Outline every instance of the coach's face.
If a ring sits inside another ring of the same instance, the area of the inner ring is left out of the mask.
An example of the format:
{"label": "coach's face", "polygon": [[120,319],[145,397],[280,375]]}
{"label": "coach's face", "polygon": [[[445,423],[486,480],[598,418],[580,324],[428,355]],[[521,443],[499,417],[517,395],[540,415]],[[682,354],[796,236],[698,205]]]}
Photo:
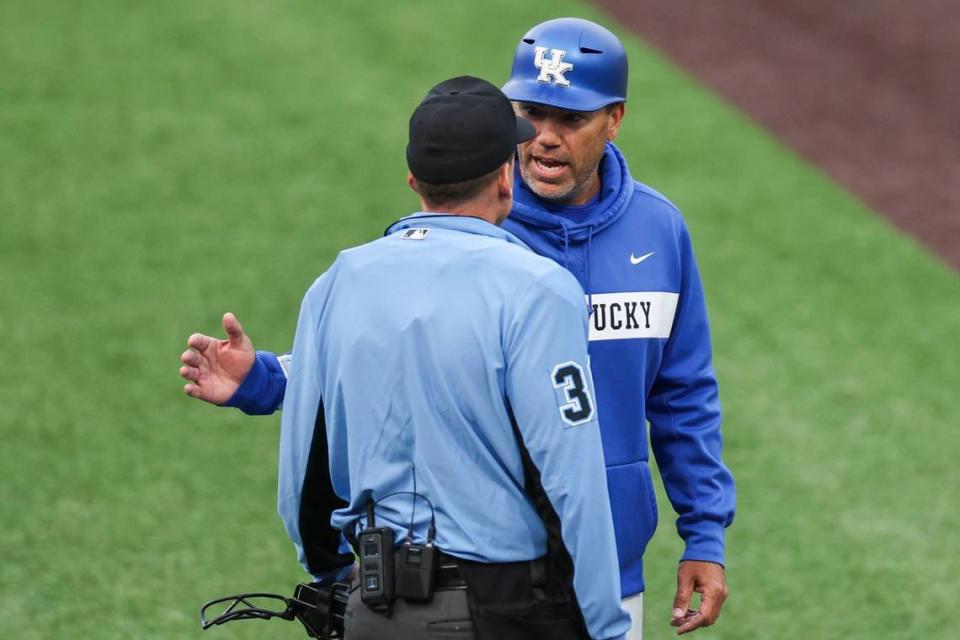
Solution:
{"label": "coach's face", "polygon": [[586,203],[598,192],[600,185],[598,168],[606,143],[615,139],[624,114],[623,103],[590,112],[569,111],[539,104],[514,102],[514,107],[518,114],[533,122],[538,134],[529,141],[518,146],[521,176],[525,184],[539,197],[560,204],[577,205]]}

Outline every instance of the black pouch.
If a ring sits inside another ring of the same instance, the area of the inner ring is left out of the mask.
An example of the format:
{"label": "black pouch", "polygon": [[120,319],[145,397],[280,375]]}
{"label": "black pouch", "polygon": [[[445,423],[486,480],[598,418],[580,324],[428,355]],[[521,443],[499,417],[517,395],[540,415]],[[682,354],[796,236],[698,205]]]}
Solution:
{"label": "black pouch", "polygon": [[347,602],[349,598],[349,589],[348,585],[340,583],[329,585],[322,585],[318,583],[307,584],[303,583],[297,585],[294,595],[294,601],[304,605],[294,605],[294,613],[303,625],[310,637],[323,639],[328,638],[342,638],[344,633],[344,618]]}
{"label": "black pouch", "polygon": [[564,586],[546,578],[542,561],[488,564],[458,560],[459,569],[467,585],[467,595],[477,640],[589,640],[579,607]]}

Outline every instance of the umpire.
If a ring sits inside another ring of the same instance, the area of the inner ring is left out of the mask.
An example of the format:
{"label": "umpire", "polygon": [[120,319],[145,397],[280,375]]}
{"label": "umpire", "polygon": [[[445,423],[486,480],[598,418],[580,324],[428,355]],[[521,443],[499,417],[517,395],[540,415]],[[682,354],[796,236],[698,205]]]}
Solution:
{"label": "umpire", "polygon": [[423,210],[393,224],[382,239],[344,251],[308,290],[301,307],[283,415],[280,448],[279,512],[306,568],[319,581],[343,579],[354,566],[354,555],[340,540],[351,540],[361,562],[344,623],[348,640],[464,637],[511,639],[622,638],[630,623],[621,607],[617,558],[587,351],[587,315],[583,291],[572,275],[554,262],[538,256],[500,226],[512,207],[514,147],[536,134],[529,122],[516,116],[507,98],[489,82],[463,75],[433,87],[409,119],[408,183],[419,194]]}

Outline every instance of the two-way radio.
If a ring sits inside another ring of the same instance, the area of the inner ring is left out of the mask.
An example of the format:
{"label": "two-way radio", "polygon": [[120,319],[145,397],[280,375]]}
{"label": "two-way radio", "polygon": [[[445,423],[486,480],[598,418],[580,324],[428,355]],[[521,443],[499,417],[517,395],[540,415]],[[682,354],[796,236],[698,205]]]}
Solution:
{"label": "two-way radio", "polygon": [[361,601],[371,607],[391,606],[394,599],[394,585],[393,530],[388,527],[376,528],[375,523],[374,507],[375,503],[370,501],[367,511],[367,527],[361,531],[358,539],[361,587]]}

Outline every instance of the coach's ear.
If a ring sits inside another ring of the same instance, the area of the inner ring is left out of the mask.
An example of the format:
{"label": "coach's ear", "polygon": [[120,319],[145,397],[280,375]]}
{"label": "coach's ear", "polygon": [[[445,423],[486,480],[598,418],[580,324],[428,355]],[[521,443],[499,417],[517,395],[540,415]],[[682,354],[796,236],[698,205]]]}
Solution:
{"label": "coach's ear", "polygon": [[608,110],[608,118],[607,137],[609,141],[614,141],[617,136],[619,129],[625,115],[625,103],[617,103],[607,108]]}
{"label": "coach's ear", "polygon": [[407,178],[407,184],[413,191],[419,195],[419,190],[418,192],[416,180],[411,172],[408,171]]}

